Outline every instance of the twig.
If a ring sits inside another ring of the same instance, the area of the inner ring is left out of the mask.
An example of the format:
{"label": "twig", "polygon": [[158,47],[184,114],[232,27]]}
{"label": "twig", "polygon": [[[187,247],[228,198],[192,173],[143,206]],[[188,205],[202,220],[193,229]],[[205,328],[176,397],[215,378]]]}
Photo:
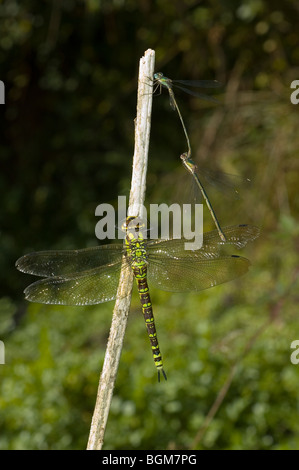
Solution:
{"label": "twig", "polygon": [[[102,371],[99,384],[96,403],[92,420],[87,450],[99,450],[102,448],[105,430],[114,388],[129,311],[133,284],[133,274],[131,270],[122,268],[109,337]],[[152,88],[148,78],[153,77],[155,55],[154,51],[149,49],[140,60],[137,107],[137,116],[135,122],[135,144],[131,188],[128,215],[143,217],[143,204],[145,196],[148,153],[151,121],[152,97]]]}
{"label": "twig", "polygon": [[295,269],[292,275],[290,284],[286,290],[275,302],[270,311],[270,316],[254,333],[248,340],[246,343],[242,353],[238,358],[231,366],[228,376],[224,384],[220,390],[203,423],[193,441],[192,445],[189,449],[196,449],[200,443],[205,433],[224,400],[227,393],[228,392],[238,368],[242,361],[247,355],[252,348],[259,337],[277,318],[283,307],[284,302],[290,298],[291,291],[297,281],[299,274],[299,269]]}
{"label": "twig", "polygon": [[211,423],[223,402],[229,390],[238,368],[241,362],[242,358],[244,358],[250,350],[256,340],[263,332],[271,322],[269,318],[250,338],[246,344],[241,357],[232,364],[230,368],[228,376],[225,382],[221,388],[204,421],[193,441],[191,449],[197,448],[210,424]]}

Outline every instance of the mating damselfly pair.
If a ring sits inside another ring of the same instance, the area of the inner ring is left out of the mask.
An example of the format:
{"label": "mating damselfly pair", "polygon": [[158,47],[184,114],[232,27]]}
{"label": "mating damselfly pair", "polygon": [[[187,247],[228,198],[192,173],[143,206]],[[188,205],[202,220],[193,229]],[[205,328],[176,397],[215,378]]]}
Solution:
{"label": "mating damselfly pair", "polygon": [[200,93],[186,88],[186,86],[204,88],[220,88],[222,84],[215,80],[173,80],[164,76],[163,73],[159,72],[154,74],[153,86],[154,88],[153,93],[159,89],[159,93],[160,95],[163,87],[167,89],[169,93],[170,105],[172,109],[177,111],[181,122],[187,143],[188,151],[184,153],[180,156],[182,162],[187,171],[193,176],[195,182],[203,196],[219,234],[220,238],[225,241],[225,235],[216,216],[214,209],[198,173],[199,173],[197,165],[194,162],[191,157],[192,154],[189,136],[181,113],[174,94],[173,87],[175,87],[193,96],[216,103],[220,102],[213,97],[206,94]]}

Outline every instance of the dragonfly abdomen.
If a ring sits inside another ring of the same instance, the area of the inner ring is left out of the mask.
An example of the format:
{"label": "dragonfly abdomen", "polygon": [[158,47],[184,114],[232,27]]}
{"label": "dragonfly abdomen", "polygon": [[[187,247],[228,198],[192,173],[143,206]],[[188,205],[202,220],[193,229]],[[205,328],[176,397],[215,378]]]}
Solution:
{"label": "dragonfly abdomen", "polygon": [[134,232],[129,226],[131,222],[136,218],[129,216],[126,220],[126,239],[125,241],[128,259],[136,279],[140,300],[148,334],[150,340],[153,357],[158,373],[158,381],[160,381],[160,375],[162,373],[166,381],[167,380],[166,375],[163,369],[163,364],[158,342],[154,318],[147,280],[147,257],[146,246],[142,232],[142,226],[136,223],[134,227]]}
{"label": "dragonfly abdomen", "polygon": [[166,380],[166,375],[163,369],[163,364],[162,357],[159,346],[158,341],[153,312],[149,289],[147,282],[147,266],[145,261],[142,265],[136,266],[132,266],[134,275],[136,279],[139,295],[145,322],[151,346],[154,362],[158,372],[158,379],[160,382],[160,374],[161,372]]}

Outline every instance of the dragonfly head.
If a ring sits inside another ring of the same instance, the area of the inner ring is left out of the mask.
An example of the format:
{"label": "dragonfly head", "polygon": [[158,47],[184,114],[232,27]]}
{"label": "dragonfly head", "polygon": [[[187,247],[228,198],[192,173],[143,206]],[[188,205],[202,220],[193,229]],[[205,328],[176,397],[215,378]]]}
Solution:
{"label": "dragonfly head", "polygon": [[159,72],[157,73],[155,73],[154,76],[154,80],[160,80],[164,78],[164,77],[163,73]]}
{"label": "dragonfly head", "polygon": [[181,153],[180,158],[181,160],[186,161],[188,158],[188,154],[186,152],[182,154]]}
{"label": "dragonfly head", "polygon": [[183,153],[180,157],[182,161],[183,164],[188,171],[193,174],[194,173],[197,171],[197,165],[196,165],[188,154],[189,153]]}
{"label": "dragonfly head", "polygon": [[126,218],[121,227],[122,231],[126,232],[134,232],[138,233],[139,232],[143,232],[147,230],[147,224],[141,218],[134,216],[130,216]]}

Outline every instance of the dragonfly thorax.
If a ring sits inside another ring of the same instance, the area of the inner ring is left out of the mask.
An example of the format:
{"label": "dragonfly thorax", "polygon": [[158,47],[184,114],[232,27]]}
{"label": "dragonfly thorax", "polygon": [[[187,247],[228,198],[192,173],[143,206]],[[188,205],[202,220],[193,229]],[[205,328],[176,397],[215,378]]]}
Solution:
{"label": "dragonfly thorax", "polygon": [[138,238],[135,238],[132,233],[128,233],[126,239],[127,255],[129,259],[132,268],[138,267],[141,265],[147,264],[147,254],[144,240],[141,234],[139,234]]}

